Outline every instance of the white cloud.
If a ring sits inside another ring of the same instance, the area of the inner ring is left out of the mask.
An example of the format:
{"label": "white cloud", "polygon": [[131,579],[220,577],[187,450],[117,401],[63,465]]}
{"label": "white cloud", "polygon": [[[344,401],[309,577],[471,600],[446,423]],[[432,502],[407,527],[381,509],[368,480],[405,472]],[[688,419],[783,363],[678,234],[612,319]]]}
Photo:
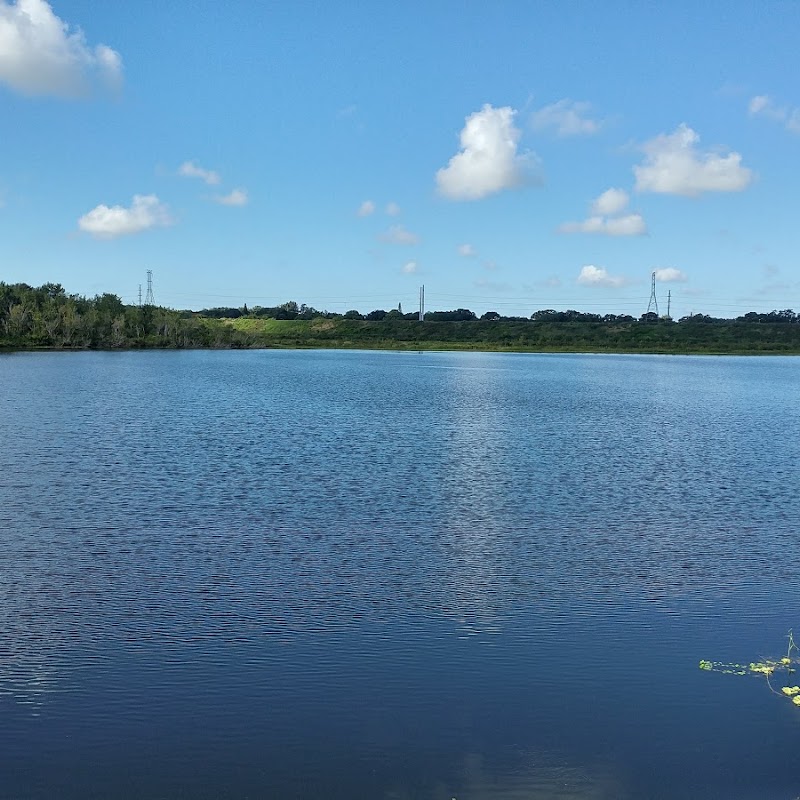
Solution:
{"label": "white cloud", "polygon": [[582,269],[577,279],[577,283],[588,286],[613,287],[620,287],[626,284],[627,280],[623,277],[619,276],[611,276],[605,268],[599,267],[592,265],[586,265]]}
{"label": "white cloud", "polygon": [[553,128],[558,136],[592,135],[599,131],[602,123],[586,116],[591,108],[591,104],[586,102],[576,102],[569,99],[563,99],[535,111],[531,116],[531,124],[534,130],[540,131],[549,128]]}
{"label": "white cloud", "polygon": [[178,174],[184,177],[194,177],[202,179],[207,185],[216,185],[220,183],[220,177],[218,173],[214,171],[205,169],[191,161],[186,161],[178,168]]}
{"label": "white cloud", "polygon": [[357,211],[357,216],[361,217],[365,217],[370,215],[374,213],[375,209],[375,205],[373,201],[369,200],[365,200],[359,207]]}
{"label": "white cloud", "polygon": [[237,206],[239,207],[247,205],[249,201],[249,197],[247,191],[241,188],[236,188],[226,195],[217,196],[215,199],[218,204],[229,206]]}
{"label": "white cloud", "polygon": [[640,214],[636,213],[623,216],[606,219],[604,233],[611,236],[637,236],[647,234],[647,228],[643,218]]}
{"label": "white cloud", "polygon": [[794,108],[789,111],[785,123],[786,129],[795,134],[800,134],[800,109]]}
{"label": "white cloud", "polygon": [[704,192],[730,192],[743,190],[752,182],[753,174],[751,170],[741,165],[742,156],[735,151],[724,155],[713,152],[700,152],[696,146],[699,141],[698,134],[683,123],[671,134],[661,134],[642,145],[645,156],[644,164],[634,167],[637,191],[696,196]]}
{"label": "white cloud", "polygon": [[590,217],[583,221],[574,221],[562,223],[558,228],[558,232],[563,234],[586,233],[604,233],[604,220],[602,217],[594,216],[596,217]]}
{"label": "white cloud", "polygon": [[748,110],[751,116],[760,115],[778,122],[791,132],[796,134],[800,134],[800,108],[794,108],[776,105],[770,97],[766,95],[759,95],[752,98],[749,103]]}
{"label": "white cloud", "polygon": [[458,246],[457,248],[458,254],[464,257],[475,257],[477,253],[475,249],[471,244],[466,243]]}
{"label": "white cloud", "polygon": [[615,188],[609,188],[593,201],[591,208],[593,214],[604,216],[615,215],[619,213],[627,207],[629,200],[629,196],[624,190]]}
{"label": "white cloud", "polygon": [[419,243],[419,236],[416,234],[407,230],[401,225],[395,225],[391,227],[379,237],[382,241],[392,244],[405,245],[413,245]]}
{"label": "white cloud", "polygon": [[89,46],[82,31],[77,28],[73,29],[56,15],[46,0],[18,0],[15,4],[0,0],[0,81],[15,90],[28,95],[47,94],[71,98],[85,93],[93,82],[100,81],[110,88],[119,88],[122,78],[122,61],[119,53],[105,45]]}
{"label": "white cloud", "polygon": [[96,238],[109,239],[124,235],[135,234],[154,227],[173,225],[174,222],[166,206],[160,202],[156,195],[135,195],[129,209],[119,205],[111,207],[101,204],[78,219],[78,227]]}
{"label": "white cloud", "polygon": [[558,229],[559,233],[572,234],[576,233],[599,234],[614,236],[634,236],[643,235],[648,231],[643,217],[637,213],[628,214],[623,216],[616,216],[627,207],[629,200],[628,194],[620,189],[610,188],[597,197],[591,204],[591,215],[583,221],[563,223]]}
{"label": "white cloud", "polygon": [[752,115],[758,114],[763,112],[769,115],[772,105],[770,98],[764,94],[759,96],[754,96],[750,101],[748,108],[749,113]]}
{"label": "white cloud", "polygon": [[401,210],[399,205],[394,202],[389,202],[386,207],[385,213],[390,216],[396,216],[400,214]]}
{"label": "white cloud", "polygon": [[563,223],[557,230],[561,233],[571,234],[576,233],[599,234],[613,236],[631,236],[642,235],[647,232],[646,225],[641,215],[637,214],[633,214],[620,217],[607,219],[602,217],[590,217],[583,221]]}
{"label": "white cloud", "polygon": [[417,262],[413,261],[408,261],[402,268],[402,272],[405,274],[415,274],[418,270],[418,266]]}
{"label": "white cloud", "polygon": [[655,275],[658,282],[685,282],[689,279],[684,272],[676,268],[670,267],[665,268],[659,268],[655,270]]}
{"label": "white cloud", "polygon": [[461,151],[450,159],[448,166],[437,171],[436,180],[439,192],[445,197],[455,200],[475,200],[503,190],[515,188],[532,182],[531,167],[537,163],[536,157],[531,153],[518,154],[517,150],[521,132],[512,124],[516,111],[510,107],[496,108],[486,103],[482,109],[468,116],[460,135]]}

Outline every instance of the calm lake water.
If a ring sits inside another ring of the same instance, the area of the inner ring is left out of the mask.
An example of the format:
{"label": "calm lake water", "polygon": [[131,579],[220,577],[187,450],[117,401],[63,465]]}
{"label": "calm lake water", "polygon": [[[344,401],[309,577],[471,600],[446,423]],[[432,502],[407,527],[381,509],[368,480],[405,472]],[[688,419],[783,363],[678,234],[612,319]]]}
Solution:
{"label": "calm lake water", "polygon": [[492,353],[264,352],[21,353],[0,358],[0,798],[225,798],[432,800],[638,800],[667,798],[793,800],[800,795],[800,708],[770,693],[764,679],[702,672],[699,659],[745,662],[784,654],[788,629],[800,630],[800,359],[498,354]]}

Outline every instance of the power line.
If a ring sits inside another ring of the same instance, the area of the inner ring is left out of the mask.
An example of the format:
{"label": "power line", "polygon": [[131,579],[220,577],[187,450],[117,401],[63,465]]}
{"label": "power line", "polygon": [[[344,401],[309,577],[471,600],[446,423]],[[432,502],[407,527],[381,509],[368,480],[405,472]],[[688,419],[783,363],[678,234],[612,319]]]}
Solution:
{"label": "power line", "polygon": [[[597,300],[572,296],[550,296],[546,290],[522,295],[456,292],[425,292],[425,287],[419,287],[423,318],[425,305],[441,310],[456,306],[477,309],[477,314],[487,308],[526,317],[534,310],[548,308],[559,310],[578,309],[584,312],[626,314],[638,317],[639,302],[629,296],[602,294],[602,299]],[[304,304],[337,313],[354,308],[366,310],[366,305],[375,308],[391,308],[396,306],[398,300],[413,307],[415,303],[411,290],[398,293],[396,287],[379,292],[370,292],[348,295],[316,295],[303,297]],[[221,306],[230,305],[240,306],[245,298],[248,305],[278,306],[282,303],[273,295],[253,295],[247,289],[231,295],[228,287],[226,293],[168,291],[159,296],[162,303],[167,299],[180,305],[180,298],[187,298],[192,307],[202,298],[207,298],[206,308],[212,306],[215,299]],[[735,316],[738,310],[751,311],[767,307],[785,307],[793,304],[786,297],[728,301],[708,298],[696,293],[690,301],[706,315]],[[657,289],[655,276],[651,274],[651,290],[648,311],[658,313]],[[154,304],[152,281],[152,270],[148,270],[148,291],[145,303]],[[668,300],[670,314],[672,314],[671,291]],[[683,304],[690,300],[683,296]]]}

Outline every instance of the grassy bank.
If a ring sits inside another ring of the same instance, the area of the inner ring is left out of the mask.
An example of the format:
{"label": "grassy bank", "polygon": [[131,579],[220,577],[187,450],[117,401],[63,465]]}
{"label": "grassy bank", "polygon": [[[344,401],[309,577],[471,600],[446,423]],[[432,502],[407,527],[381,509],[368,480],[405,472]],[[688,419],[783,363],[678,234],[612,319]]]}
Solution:
{"label": "grassy bank", "polygon": [[584,352],[722,354],[800,354],[800,326],[763,323],[718,322],[693,324],[666,322],[649,323],[634,322],[618,325],[578,322],[492,321],[423,322],[404,320],[369,321],[338,319],[289,320],[240,318],[221,321],[246,340],[249,347],[420,350],[472,350],[510,352]]}

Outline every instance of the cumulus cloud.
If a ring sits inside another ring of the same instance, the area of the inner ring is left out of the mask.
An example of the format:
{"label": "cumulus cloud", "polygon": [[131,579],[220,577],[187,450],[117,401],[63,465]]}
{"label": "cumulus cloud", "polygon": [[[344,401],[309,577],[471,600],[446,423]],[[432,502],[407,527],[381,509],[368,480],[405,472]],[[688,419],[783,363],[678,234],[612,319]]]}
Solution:
{"label": "cumulus cloud", "polygon": [[654,270],[657,281],[662,282],[685,282],[689,279],[684,272],[676,268],[670,267],[660,268]]}
{"label": "cumulus cloud", "polygon": [[236,206],[241,207],[247,205],[249,201],[249,197],[247,191],[241,188],[237,188],[225,195],[220,195],[215,198],[216,202],[222,205],[231,206]]}
{"label": "cumulus cloud", "polygon": [[597,197],[591,204],[591,215],[585,220],[578,222],[567,222],[558,227],[558,232],[568,234],[582,233],[591,234],[600,234],[612,236],[632,236],[643,235],[648,231],[643,217],[637,213],[623,215],[619,214],[627,207],[629,200],[628,194],[622,189],[610,188]]}
{"label": "cumulus cloud", "polygon": [[563,99],[535,111],[531,116],[531,124],[534,130],[553,129],[558,136],[592,135],[598,132],[602,123],[587,116],[592,104],[585,102],[576,102],[569,99]]}
{"label": "cumulus cloud", "polygon": [[766,95],[762,95],[758,96],[754,96],[749,103],[748,110],[751,115],[762,113],[769,115],[773,109],[771,99]]}
{"label": "cumulus cloud", "polygon": [[683,122],[672,134],[661,134],[642,145],[645,156],[644,164],[634,167],[637,191],[694,196],[707,192],[731,192],[744,190],[753,180],[753,171],[741,165],[742,157],[738,152],[730,152],[726,155],[714,152],[700,152],[697,147],[700,136]]}
{"label": "cumulus cloud", "polygon": [[122,78],[122,58],[116,51],[104,44],[89,46],[81,30],[70,26],[59,18],[45,0],[19,0],[15,3],[0,0],[0,81],[15,90],[28,95],[50,95],[72,97],[84,94],[93,83],[100,82],[111,88],[119,88]]}
{"label": "cumulus cloud", "polygon": [[751,116],[760,115],[782,124],[789,131],[796,134],[800,134],[800,108],[793,108],[782,105],[777,105],[768,95],[760,95],[752,98],[749,103],[748,110]]}
{"label": "cumulus cloud", "polygon": [[379,238],[383,241],[391,244],[406,245],[416,245],[420,240],[418,235],[405,229],[403,225],[395,225],[390,227],[387,231],[381,234]]}
{"label": "cumulus cloud", "polygon": [[626,284],[627,280],[623,277],[610,275],[605,268],[599,267],[592,265],[587,265],[582,268],[577,280],[577,283],[588,286],[611,287],[620,287]]}
{"label": "cumulus cloud", "polygon": [[647,234],[647,228],[643,217],[637,213],[606,219],[604,233],[611,236],[637,236]]}
{"label": "cumulus cloud", "polygon": [[160,202],[156,195],[134,195],[131,207],[99,205],[81,217],[78,221],[79,229],[97,238],[110,239],[120,236],[139,233],[154,227],[171,226],[174,222],[166,206]]}
{"label": "cumulus cloud", "polygon": [[400,214],[401,210],[398,204],[394,202],[389,202],[386,207],[385,213],[390,216],[396,216]]}
{"label": "cumulus cloud", "polygon": [[593,214],[602,216],[615,215],[619,213],[627,207],[629,200],[629,196],[624,190],[615,188],[609,188],[592,202],[591,209]]}
{"label": "cumulus cloud", "polygon": [[402,268],[402,272],[405,274],[413,274],[417,273],[418,269],[418,265],[416,261],[408,261]]}
{"label": "cumulus cloud", "polygon": [[463,257],[476,257],[476,250],[471,244],[465,243],[458,246],[457,249],[458,254]]}
{"label": "cumulus cloud", "polygon": [[518,153],[518,145],[521,133],[513,122],[516,111],[509,107],[496,108],[486,103],[482,109],[468,116],[460,136],[461,151],[451,158],[447,166],[437,171],[436,180],[439,192],[445,197],[455,200],[476,200],[506,189],[516,188],[531,182],[533,178],[531,169],[538,161],[532,153]]}
{"label": "cumulus cloud", "polygon": [[178,174],[185,177],[199,178],[209,185],[216,185],[220,183],[220,177],[218,173],[212,170],[208,170],[198,165],[192,161],[186,161],[178,168]]}
{"label": "cumulus cloud", "polygon": [[375,209],[375,205],[373,201],[369,200],[365,200],[359,207],[356,213],[358,217],[364,217],[369,216],[374,213]]}
{"label": "cumulus cloud", "polygon": [[630,214],[624,216],[609,218],[594,216],[580,222],[568,222],[561,225],[558,230],[561,233],[571,234],[576,233],[599,234],[614,236],[636,236],[645,234],[647,229],[644,219],[640,214]]}

